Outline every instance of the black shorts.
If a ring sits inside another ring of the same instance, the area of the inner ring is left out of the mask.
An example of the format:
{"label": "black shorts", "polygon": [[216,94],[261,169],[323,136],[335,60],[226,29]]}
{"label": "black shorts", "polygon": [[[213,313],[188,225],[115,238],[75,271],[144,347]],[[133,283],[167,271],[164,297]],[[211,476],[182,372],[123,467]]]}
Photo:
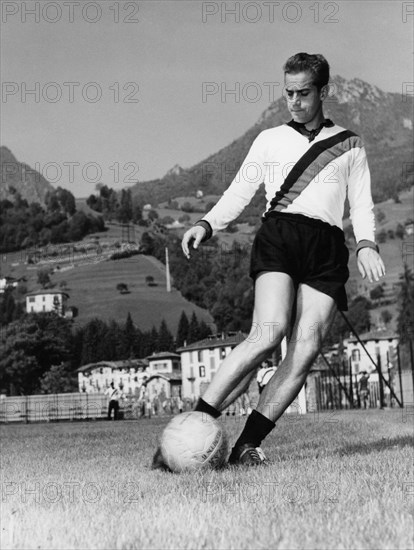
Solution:
{"label": "black shorts", "polygon": [[340,310],[344,311],[348,310],[345,284],[349,277],[348,263],[349,252],[345,244],[344,234],[342,230],[321,220],[315,219],[299,214],[272,212],[267,217],[258,231],[252,246],[250,272],[250,276],[255,280],[258,274],[263,271],[284,272],[292,278],[296,289],[300,283],[304,283],[332,297]]}

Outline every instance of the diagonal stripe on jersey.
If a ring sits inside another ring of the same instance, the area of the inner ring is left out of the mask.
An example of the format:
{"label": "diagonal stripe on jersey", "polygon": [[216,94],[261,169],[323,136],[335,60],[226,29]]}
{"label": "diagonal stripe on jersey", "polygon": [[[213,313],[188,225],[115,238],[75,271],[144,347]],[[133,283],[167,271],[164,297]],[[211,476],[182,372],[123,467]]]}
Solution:
{"label": "diagonal stripe on jersey", "polygon": [[350,131],[346,130],[319,142],[313,144],[311,148],[299,159],[290,171],[280,189],[272,200],[268,210],[263,217],[266,217],[272,210],[281,211],[292,203],[317,175],[331,162],[353,148],[359,147],[363,146],[361,138]]}

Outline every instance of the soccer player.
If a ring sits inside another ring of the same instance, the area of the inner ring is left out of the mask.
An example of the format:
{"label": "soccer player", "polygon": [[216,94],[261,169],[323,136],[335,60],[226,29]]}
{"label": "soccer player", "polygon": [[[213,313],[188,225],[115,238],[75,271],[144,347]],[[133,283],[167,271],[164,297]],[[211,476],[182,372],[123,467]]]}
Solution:
{"label": "soccer player", "polygon": [[[371,282],[379,280],[386,272],[375,241],[375,224],[369,170],[364,146],[360,137],[325,118],[322,106],[328,95],[329,64],[321,54],[298,53],[288,59],[284,66],[284,94],[292,120],[285,124],[261,132],[254,141],[236,177],[218,202],[206,215],[183,235],[182,250],[189,259],[191,246],[195,249],[219,230],[223,229],[240,214],[253,197],[260,183],[264,182],[267,202],[266,210],[252,247],[250,273],[254,283],[255,296],[252,328],[247,338],[226,357],[195,409],[216,417],[247,388],[255,369],[270,355],[286,335],[288,340],[286,355],[260,396],[257,409],[253,410],[232,450],[229,464],[260,465],[266,460],[260,445],[298,394],[317,355],[337,309],[347,310],[345,284],[349,276],[348,266],[349,253],[345,243],[342,222],[345,199],[349,199],[350,215],[357,244],[357,263],[360,274]],[[156,468],[160,457],[156,454],[153,461]]]}

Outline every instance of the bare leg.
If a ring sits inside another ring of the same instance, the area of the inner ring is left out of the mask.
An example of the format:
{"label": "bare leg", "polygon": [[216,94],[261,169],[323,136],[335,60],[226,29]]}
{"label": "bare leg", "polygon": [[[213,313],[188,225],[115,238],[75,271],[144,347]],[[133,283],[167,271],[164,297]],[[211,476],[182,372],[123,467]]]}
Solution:
{"label": "bare leg", "polygon": [[333,320],[336,310],[336,304],[331,297],[306,285],[302,284],[298,288],[297,311],[295,326],[291,337],[288,343],[286,356],[261,394],[257,411],[275,423],[298,394],[305,381],[311,366],[321,347],[324,338]]}
{"label": "bare leg", "polygon": [[[220,412],[224,410],[228,407],[241,395],[246,392],[253,378],[256,374],[256,370],[252,370],[254,371],[248,373],[239,383],[225,399],[221,405],[217,408]],[[204,400],[204,395],[203,398]]]}
{"label": "bare leg", "polygon": [[281,341],[288,329],[294,297],[294,286],[290,277],[286,273],[272,272],[263,272],[258,275],[255,285],[255,302],[252,327],[248,338],[231,351],[222,363],[217,373],[204,394],[202,399],[218,410],[222,410],[223,404],[229,404],[228,397],[236,398],[236,390],[243,387],[242,382],[248,374],[264,360],[268,358],[271,353]]}

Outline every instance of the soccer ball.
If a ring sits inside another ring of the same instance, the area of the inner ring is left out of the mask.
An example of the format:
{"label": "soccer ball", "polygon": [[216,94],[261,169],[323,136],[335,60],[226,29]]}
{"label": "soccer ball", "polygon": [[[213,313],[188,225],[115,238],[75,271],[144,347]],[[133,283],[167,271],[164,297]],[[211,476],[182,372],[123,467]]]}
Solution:
{"label": "soccer ball", "polygon": [[194,411],[179,414],[170,421],[162,433],[160,444],[161,453],[165,463],[173,472],[194,471],[198,470],[219,468],[225,461],[228,449],[227,439],[224,430],[218,421],[208,414]]}

